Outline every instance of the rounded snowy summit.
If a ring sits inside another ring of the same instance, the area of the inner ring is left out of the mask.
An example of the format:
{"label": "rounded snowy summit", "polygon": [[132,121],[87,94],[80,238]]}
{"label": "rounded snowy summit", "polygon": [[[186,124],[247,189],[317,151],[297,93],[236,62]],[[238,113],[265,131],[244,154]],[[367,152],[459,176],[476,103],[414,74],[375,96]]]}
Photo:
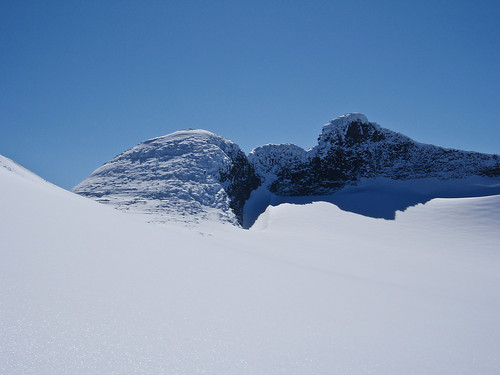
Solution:
{"label": "rounded snowy summit", "polygon": [[245,155],[234,142],[208,131],[200,129],[187,129],[145,141],[119,155],[102,166],[72,190],[76,193],[90,197],[100,202],[110,204],[120,209],[147,215],[157,222],[167,221],[198,222],[205,219],[231,223],[236,225],[242,221],[243,204],[250,192],[260,181],[253,173]]}

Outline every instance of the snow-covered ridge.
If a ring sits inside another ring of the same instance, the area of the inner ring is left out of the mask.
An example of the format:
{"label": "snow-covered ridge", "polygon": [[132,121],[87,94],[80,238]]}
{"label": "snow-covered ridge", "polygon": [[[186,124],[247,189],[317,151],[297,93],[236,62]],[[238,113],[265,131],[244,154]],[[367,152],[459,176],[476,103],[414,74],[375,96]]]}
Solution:
{"label": "snow-covered ridge", "polygon": [[474,176],[500,176],[500,156],[449,149],[417,142],[402,134],[383,128],[377,124],[367,120],[366,116],[356,113],[341,116],[325,125],[318,139],[318,145],[306,152],[286,146],[295,152],[293,156],[280,152],[281,146],[270,146],[264,149],[258,148],[252,151],[250,159],[259,175],[264,176],[266,184],[273,193],[286,196],[314,195],[329,194],[346,186],[356,184],[360,179],[381,177],[399,180],[408,180],[424,178],[459,179]]}
{"label": "snow-covered ridge", "polygon": [[[255,148],[247,157],[235,143],[208,131],[199,129],[181,130],[168,135],[148,140],[119,155],[95,171],[90,177],[74,188],[75,192],[124,210],[145,214],[148,221],[176,221],[192,223],[210,220],[226,222],[247,227],[272,201],[287,201],[281,198],[265,198],[272,194],[278,197],[327,196],[351,186],[357,186],[361,181],[379,178],[403,181],[432,178],[439,182],[476,177],[500,177],[500,156],[442,148],[417,142],[404,135],[384,128],[359,113],[349,113],[331,121],[323,127],[316,146],[307,151],[293,144],[267,145]],[[426,195],[425,199],[451,195],[442,192],[454,185],[446,184]],[[249,200],[251,193],[261,185],[257,207],[250,207],[256,199]],[[254,217],[247,223],[243,224],[243,217]],[[395,217],[393,212],[380,217]],[[250,211],[252,215],[244,214],[244,209]]]}
{"label": "snow-covered ridge", "polygon": [[0,167],[22,177],[35,182],[41,182],[48,183],[40,177],[19,164],[8,158],[4,156],[0,155]]}

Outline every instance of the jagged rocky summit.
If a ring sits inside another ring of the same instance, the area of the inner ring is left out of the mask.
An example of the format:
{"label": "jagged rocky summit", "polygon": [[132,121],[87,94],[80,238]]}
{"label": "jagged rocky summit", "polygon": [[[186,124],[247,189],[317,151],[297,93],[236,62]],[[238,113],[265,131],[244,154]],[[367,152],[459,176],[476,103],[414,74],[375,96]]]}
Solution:
{"label": "jagged rocky summit", "polygon": [[74,188],[74,192],[121,209],[147,215],[148,220],[158,222],[175,221],[194,223],[206,220],[214,220],[243,226],[243,209],[247,210],[251,193],[257,189],[278,197],[323,196],[334,193],[348,186],[355,186],[363,179],[384,178],[397,181],[408,181],[429,178],[450,181],[474,176],[487,177],[500,177],[500,156],[449,149],[418,143],[403,135],[381,127],[361,114],[351,113],[337,118],[324,126],[317,145],[307,151],[292,144],[267,145],[254,149],[247,157],[236,144],[224,138],[204,130],[184,130],[146,141],[116,157],[91,174],[88,178]]}
{"label": "jagged rocky summit", "polygon": [[404,135],[381,127],[377,124],[369,121],[363,114],[351,113],[337,118],[325,125],[318,139],[318,145],[307,151],[293,145],[268,145],[256,148],[249,154],[249,159],[259,175],[263,177],[271,192],[285,196],[318,195],[331,193],[345,186],[354,184],[362,178],[384,177],[396,180],[405,180],[425,178],[457,179],[475,175],[482,176],[500,176],[500,156],[449,149],[416,142]]}

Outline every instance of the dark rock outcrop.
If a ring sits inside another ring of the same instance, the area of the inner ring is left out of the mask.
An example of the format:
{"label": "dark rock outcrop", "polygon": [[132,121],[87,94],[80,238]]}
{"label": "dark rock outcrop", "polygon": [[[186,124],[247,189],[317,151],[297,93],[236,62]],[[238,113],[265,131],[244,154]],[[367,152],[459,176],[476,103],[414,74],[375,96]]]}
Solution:
{"label": "dark rock outcrop", "polygon": [[[349,114],[340,117],[325,125],[318,139],[318,145],[308,151],[289,145],[269,145],[254,149],[249,156],[250,162],[255,166],[257,173],[263,176],[270,191],[276,194],[286,196],[319,195],[331,193],[348,185],[356,184],[361,178],[383,177],[398,180],[407,180],[433,177],[445,180],[476,176],[500,176],[500,156],[444,148],[416,142],[401,134],[382,128],[375,123],[369,122],[363,114]],[[285,154],[278,152],[285,147],[289,152]]]}

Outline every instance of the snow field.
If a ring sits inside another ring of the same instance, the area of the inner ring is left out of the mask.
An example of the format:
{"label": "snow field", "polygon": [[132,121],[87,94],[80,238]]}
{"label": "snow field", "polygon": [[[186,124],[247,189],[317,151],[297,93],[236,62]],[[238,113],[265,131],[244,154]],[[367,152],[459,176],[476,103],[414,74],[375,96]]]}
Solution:
{"label": "snow field", "polygon": [[500,335],[499,252],[500,196],[434,200],[397,213],[395,220],[374,219],[346,212],[327,202],[299,205],[286,204],[268,208],[249,231],[214,223],[188,228],[176,224],[152,225],[41,181],[29,180],[12,170],[0,169],[0,374],[106,373],[225,374],[497,374],[499,370]]}

